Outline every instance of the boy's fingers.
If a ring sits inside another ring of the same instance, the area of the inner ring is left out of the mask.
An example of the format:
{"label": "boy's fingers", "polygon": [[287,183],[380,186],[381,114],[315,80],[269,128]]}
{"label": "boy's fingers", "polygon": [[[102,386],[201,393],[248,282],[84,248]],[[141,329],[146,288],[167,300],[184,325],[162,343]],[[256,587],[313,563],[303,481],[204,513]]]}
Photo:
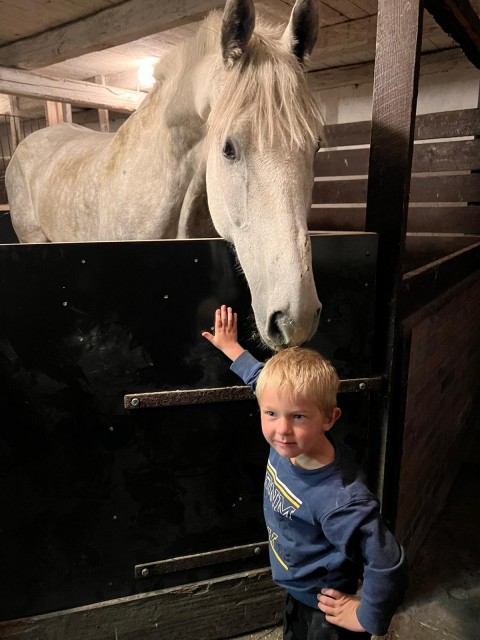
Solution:
{"label": "boy's fingers", "polygon": [[213,341],[214,337],[211,333],[205,331],[201,333],[202,337],[203,337],[210,341]]}
{"label": "boy's fingers", "polygon": [[334,608],[331,607],[322,602],[320,602],[318,607],[321,611],[327,615],[329,615],[333,616],[335,612]]}
{"label": "boy's fingers", "polygon": [[326,588],[327,589],[322,589],[321,592],[318,597],[321,595],[327,596],[332,598],[337,599],[343,596],[344,594],[334,589]]}

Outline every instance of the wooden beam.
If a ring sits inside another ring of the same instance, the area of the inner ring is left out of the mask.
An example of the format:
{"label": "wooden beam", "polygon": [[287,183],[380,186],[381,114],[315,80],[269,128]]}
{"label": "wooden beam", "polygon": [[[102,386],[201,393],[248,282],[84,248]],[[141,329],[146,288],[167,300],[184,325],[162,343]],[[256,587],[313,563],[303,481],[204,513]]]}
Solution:
{"label": "wooden beam", "polygon": [[373,372],[386,376],[388,393],[378,395],[372,402],[372,415],[377,416],[372,422],[375,431],[369,435],[378,448],[372,447],[370,464],[377,462],[378,474],[376,491],[381,494],[384,512],[388,520],[393,523],[395,519],[398,494],[398,483],[405,402],[402,386],[401,337],[398,313],[398,302],[404,257],[416,110],[424,7],[423,0],[400,2],[396,0],[379,0],[378,11],[377,40],[372,112],[372,122],[365,231],[379,233],[378,260],[374,326],[375,339],[372,356]]}
{"label": "wooden beam", "polygon": [[[154,640],[165,638],[180,640],[193,637],[197,640],[213,640],[219,638],[229,638],[255,630],[280,624],[284,592],[273,583],[270,569],[259,569],[177,587],[143,593],[57,612],[0,622],[0,637],[4,640],[22,640],[64,638],[71,640],[104,640],[108,638]],[[188,621],[185,615],[188,609]]]}
{"label": "wooden beam", "polygon": [[18,99],[16,96],[9,96],[10,112],[10,128],[12,151],[14,151],[20,142],[23,138],[22,131],[20,124],[19,114]]}
{"label": "wooden beam", "polygon": [[105,49],[122,44],[184,24],[201,19],[212,9],[223,7],[224,3],[220,0],[190,0],[186,2],[175,0],[127,0],[79,20],[53,28],[40,34],[5,45],[0,48],[0,65],[25,69],[33,69],[46,66],[91,52]]}
{"label": "wooden beam", "polygon": [[[110,129],[109,124],[109,113],[108,109],[102,109],[98,108],[98,115],[100,127],[101,132],[108,133]],[[95,77],[95,83],[105,86],[105,75],[100,75]]]}
{"label": "wooden beam", "polygon": [[470,61],[478,68],[480,68],[480,19],[477,13],[472,6],[469,0],[425,0],[425,6],[435,19],[443,30],[456,40]]}
{"label": "wooden beam", "polygon": [[58,79],[18,70],[0,67],[0,93],[11,95],[27,96],[41,99],[73,104],[77,106],[85,107],[110,109],[123,112],[132,112],[139,106],[147,94],[109,86],[103,86],[92,82]]}
{"label": "wooden beam", "polygon": [[[369,63],[341,66],[318,71],[314,71],[307,74],[307,80],[311,91],[321,91],[338,87],[364,84],[373,82],[374,72],[374,62]],[[438,73],[444,73],[455,70],[456,71],[471,70],[475,69],[459,47],[446,50],[423,54],[421,58],[421,77]]]}
{"label": "wooden beam", "polygon": [[49,100],[45,102],[45,115],[47,126],[53,126],[57,124],[61,123],[65,121],[64,115],[62,107],[62,103]]}

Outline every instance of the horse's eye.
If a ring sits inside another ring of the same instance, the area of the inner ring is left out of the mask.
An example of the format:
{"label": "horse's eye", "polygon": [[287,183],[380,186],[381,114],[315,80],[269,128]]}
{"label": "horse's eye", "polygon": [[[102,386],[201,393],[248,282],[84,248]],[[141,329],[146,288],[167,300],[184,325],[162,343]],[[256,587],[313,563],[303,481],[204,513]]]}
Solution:
{"label": "horse's eye", "polygon": [[227,139],[224,145],[222,153],[228,160],[235,160],[236,158],[235,150],[233,145],[231,141]]}

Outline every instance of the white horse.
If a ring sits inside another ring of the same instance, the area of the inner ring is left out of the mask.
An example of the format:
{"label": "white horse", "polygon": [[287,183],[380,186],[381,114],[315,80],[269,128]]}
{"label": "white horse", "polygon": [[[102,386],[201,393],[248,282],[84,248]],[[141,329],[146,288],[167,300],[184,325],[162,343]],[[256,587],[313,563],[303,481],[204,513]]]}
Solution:
{"label": "white horse", "polygon": [[18,147],[7,169],[6,182],[13,224],[21,243],[124,240],[213,236],[212,220],[216,232],[233,244],[251,291],[253,311],[261,338],[273,349],[305,342],[316,330],[321,307],[312,275],[310,242],[306,222],[313,184],[313,162],[322,130],[318,109],[306,85],[304,64],[315,43],[319,24],[315,0],[297,0],[284,33],[262,24],[256,26],[253,0],[228,0],[223,14],[211,13],[200,26],[196,36],[175,49],[157,65],[155,88],[115,134],[98,133],[73,124],[62,124],[30,134]]}

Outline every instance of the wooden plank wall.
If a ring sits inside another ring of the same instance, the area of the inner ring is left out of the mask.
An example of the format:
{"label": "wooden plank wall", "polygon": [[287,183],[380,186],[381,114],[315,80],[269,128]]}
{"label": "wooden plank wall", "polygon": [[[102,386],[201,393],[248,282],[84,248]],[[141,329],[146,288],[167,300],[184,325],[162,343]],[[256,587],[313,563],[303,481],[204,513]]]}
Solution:
{"label": "wooden plank wall", "polygon": [[[480,135],[480,109],[470,109],[417,116],[407,233],[447,234],[480,234],[480,139],[474,139]],[[364,231],[370,134],[370,121],[337,125],[326,126],[326,147],[318,153],[315,164],[316,180],[313,193],[313,201],[308,227],[313,230],[348,231]]]}

